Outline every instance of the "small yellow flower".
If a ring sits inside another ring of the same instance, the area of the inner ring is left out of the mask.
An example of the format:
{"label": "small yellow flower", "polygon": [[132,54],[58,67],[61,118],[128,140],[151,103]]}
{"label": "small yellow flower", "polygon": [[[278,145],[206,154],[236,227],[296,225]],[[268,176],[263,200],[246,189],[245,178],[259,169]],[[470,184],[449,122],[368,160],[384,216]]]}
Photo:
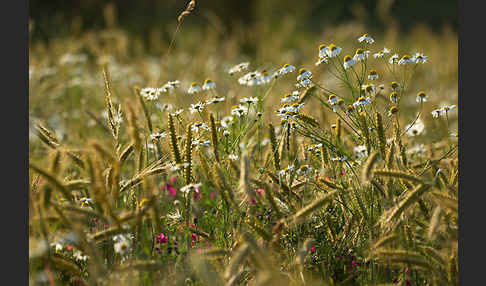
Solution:
{"label": "small yellow flower", "polygon": [[394,80],[391,84],[391,87],[393,91],[395,91],[399,89],[399,84],[395,81]]}

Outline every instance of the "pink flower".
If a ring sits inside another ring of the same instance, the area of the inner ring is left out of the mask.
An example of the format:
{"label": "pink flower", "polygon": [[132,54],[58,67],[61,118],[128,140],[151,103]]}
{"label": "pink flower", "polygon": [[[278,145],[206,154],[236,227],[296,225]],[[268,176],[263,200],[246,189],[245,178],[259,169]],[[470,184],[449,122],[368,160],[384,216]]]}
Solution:
{"label": "pink flower", "polygon": [[176,175],[175,177],[170,178],[169,181],[170,183],[174,183],[177,179]]}
{"label": "pink flower", "polygon": [[216,195],[215,193],[210,193],[210,198],[213,199],[217,196]]}
{"label": "pink flower", "polygon": [[169,191],[170,194],[174,197],[176,195],[177,191],[177,189],[173,187],[170,183],[167,183],[164,187],[165,190]]}
{"label": "pink flower", "polygon": [[70,245],[66,245],[66,249],[69,251],[72,251],[73,249],[74,248]]}
{"label": "pink flower", "polygon": [[157,243],[168,243],[168,237],[167,237],[162,233],[161,233],[155,237]]}
{"label": "pink flower", "polygon": [[254,205],[256,202],[254,198],[250,198],[249,203],[252,205]]}
{"label": "pink flower", "polygon": [[202,192],[201,194],[200,189],[194,189],[193,198],[195,200],[200,200],[202,197]]}
{"label": "pink flower", "polygon": [[263,195],[263,189],[258,189],[254,191],[260,195]]}
{"label": "pink flower", "polygon": [[315,252],[316,250],[315,246],[314,248],[313,246],[311,249],[311,252]]}

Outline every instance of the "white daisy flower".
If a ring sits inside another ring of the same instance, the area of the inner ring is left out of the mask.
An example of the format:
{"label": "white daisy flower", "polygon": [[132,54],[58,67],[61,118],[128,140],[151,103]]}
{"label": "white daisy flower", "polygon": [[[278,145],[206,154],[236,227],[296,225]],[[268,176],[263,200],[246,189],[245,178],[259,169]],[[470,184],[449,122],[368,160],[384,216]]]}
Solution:
{"label": "white daisy flower", "polygon": [[389,59],[389,64],[397,64],[399,60],[399,58],[398,54],[396,54],[392,55]]}
{"label": "white daisy flower", "polygon": [[206,78],[202,87],[203,90],[208,90],[215,89],[216,85],[211,79],[207,78]]}
{"label": "white daisy flower", "polygon": [[390,86],[392,90],[392,91],[396,91],[400,88],[399,84],[395,81],[393,81]]}
{"label": "white daisy flower", "polygon": [[151,140],[155,140],[159,139],[168,137],[167,136],[167,133],[165,132],[162,132],[158,133],[154,133],[150,135]]}
{"label": "white daisy flower", "polygon": [[324,57],[320,57],[316,63],[314,64],[317,66],[323,63],[328,63],[329,61],[328,57],[326,56]]}
{"label": "white daisy flower", "polygon": [[210,141],[208,140],[203,141],[196,139],[192,141],[192,145],[195,146],[199,147],[198,148],[202,146],[203,147],[209,147],[210,145]]}
{"label": "white daisy flower", "polygon": [[301,68],[299,71],[299,75],[297,77],[297,81],[303,81],[303,80],[312,78],[312,73],[308,70],[304,69],[306,68]]}
{"label": "white daisy flower", "polygon": [[353,106],[361,106],[371,104],[371,99],[370,97],[366,97],[366,98],[362,96],[360,97],[359,97],[357,101],[353,103]]}
{"label": "white daisy flower", "polygon": [[131,242],[128,236],[124,235],[115,235],[113,238],[114,243],[115,241],[114,247],[115,253],[122,255],[125,255],[130,250],[131,246]]}
{"label": "white daisy flower", "polygon": [[375,80],[379,78],[378,73],[377,74],[376,70],[371,70],[368,76],[368,79],[373,80]]}
{"label": "white daisy flower", "polygon": [[297,95],[296,95],[289,93],[285,94],[283,98],[282,96],[281,102],[288,103],[293,102],[299,99],[298,91],[297,90]]}
{"label": "white daisy flower", "polygon": [[391,102],[396,103],[398,102],[398,93],[394,91],[392,93],[391,91],[389,98]]}
{"label": "white daisy flower", "polygon": [[404,65],[408,63],[414,63],[415,61],[407,55],[404,55],[398,62],[399,65]]}
{"label": "white daisy flower", "polygon": [[63,245],[60,243],[58,242],[54,242],[56,243],[51,243],[50,246],[53,247],[54,247],[56,253],[57,252],[61,252],[63,249]]}
{"label": "white daisy flower", "polygon": [[205,103],[201,102],[199,102],[195,104],[191,104],[191,108],[190,106],[189,110],[191,114],[197,112],[202,112],[205,106]]}
{"label": "white daisy flower", "polygon": [[329,47],[323,44],[320,44],[318,50],[319,48],[319,58],[323,58],[327,57],[327,52],[329,49]]}
{"label": "white daisy flower", "polygon": [[140,95],[147,100],[153,101],[151,100],[157,100],[160,95],[160,90],[156,88],[146,87],[147,88],[142,88],[140,91]]}
{"label": "white daisy flower", "polygon": [[233,121],[233,116],[226,116],[222,118],[221,122],[221,126],[224,128],[229,128]]}
{"label": "white daisy flower", "polygon": [[175,113],[171,113],[172,116],[177,116],[183,113],[184,110],[182,109],[178,109]]}
{"label": "white daisy flower", "polygon": [[413,137],[421,134],[424,132],[425,126],[422,120],[418,119],[415,123],[406,125],[405,128],[407,136]]}
{"label": "white daisy flower", "polygon": [[456,105],[452,105],[450,106],[444,106],[439,109],[434,110],[431,112],[434,118],[437,118],[442,115],[445,115],[452,110],[454,110],[456,107]]}
{"label": "white daisy flower", "polygon": [[215,98],[212,98],[206,101],[205,103],[206,105],[210,104],[217,103],[225,101],[225,97],[220,97],[222,98],[213,97]]}
{"label": "white daisy flower", "polygon": [[366,32],[365,34],[363,34],[360,38],[359,36],[358,40],[360,43],[364,41],[369,44],[370,44],[374,43],[374,39],[370,37]]}
{"label": "white daisy flower", "polygon": [[248,107],[247,107],[243,105],[236,105],[232,107],[232,109],[231,114],[240,117],[246,115],[248,112]]}
{"label": "white daisy flower", "polygon": [[312,81],[308,78],[307,78],[294,85],[298,88],[302,88],[310,86],[312,83]]}
{"label": "white daisy flower", "polygon": [[356,61],[348,55],[344,57],[344,61],[343,65],[345,69],[347,69],[352,66],[356,63]]}
{"label": "white daisy flower", "polygon": [[196,83],[197,82],[192,82],[190,87],[187,92],[190,94],[193,94],[201,92],[202,90],[201,86]]}
{"label": "white daisy flower", "polygon": [[284,75],[288,73],[290,73],[296,70],[295,66],[288,64],[284,64],[282,68],[278,70],[278,75]]}
{"label": "white daisy flower", "polygon": [[90,257],[87,255],[83,255],[81,251],[77,250],[79,251],[76,251],[73,255],[74,258],[79,261],[88,261],[86,260]]}
{"label": "white daisy flower", "polygon": [[328,99],[330,103],[331,104],[333,104],[331,105],[337,104],[337,103],[339,99],[335,94],[331,94]]}
{"label": "white daisy flower", "polygon": [[373,55],[375,59],[376,58],[380,58],[384,56],[386,54],[390,53],[390,50],[385,47],[384,48],[384,49],[378,52]]}
{"label": "white daisy flower", "polygon": [[239,156],[234,154],[230,154],[229,156],[228,154],[228,158],[231,160],[238,160]]}
{"label": "white daisy flower", "polygon": [[339,55],[342,49],[343,48],[338,47],[331,43],[326,51],[327,56],[330,58],[331,58],[335,57]]}
{"label": "white daisy flower", "polygon": [[190,184],[185,186],[180,189],[181,192],[186,193],[190,192],[191,190],[198,189],[202,186],[202,183],[198,183],[196,184]]}
{"label": "white daisy flower", "polygon": [[173,92],[174,90],[180,86],[180,81],[178,80],[174,80],[176,81],[170,81],[163,85],[162,88],[163,88],[169,92]]}
{"label": "white daisy flower", "polygon": [[224,130],[223,135],[225,136],[229,136],[230,134],[231,133],[227,130]]}
{"label": "white daisy flower", "polygon": [[347,160],[347,158],[344,154],[342,157],[335,157],[330,159],[333,161],[338,161],[343,162]]}
{"label": "white daisy flower", "polygon": [[370,94],[374,94],[376,92],[376,88],[374,84],[363,84],[361,87],[361,88],[365,93]]}
{"label": "white daisy flower", "polygon": [[271,139],[267,138],[263,140],[262,139],[261,144],[263,146],[265,146],[270,143],[270,140]]}
{"label": "white daisy flower", "polygon": [[229,74],[232,75],[235,73],[240,72],[244,70],[247,70],[249,66],[249,62],[243,62],[230,68],[228,71]]}
{"label": "white daisy flower", "polygon": [[294,165],[290,165],[288,166],[282,170],[279,171],[279,175],[285,175],[289,174],[294,171],[295,167]]}
{"label": "white daisy flower", "polygon": [[258,98],[256,97],[248,97],[250,98],[245,97],[245,98],[240,99],[240,103],[246,103],[250,104],[258,102]]}
{"label": "white daisy flower", "polygon": [[353,60],[357,61],[361,61],[367,59],[370,52],[371,51],[364,51],[363,49],[359,48],[356,51],[354,57],[353,55]]}
{"label": "white daisy flower", "polygon": [[412,58],[412,60],[416,63],[426,63],[427,61],[427,56],[426,56],[421,53],[419,53],[417,52]]}
{"label": "white daisy flower", "polygon": [[260,85],[265,82],[263,82],[263,77],[262,73],[258,71],[253,71],[255,72],[250,72],[246,74],[238,79],[239,84],[243,85],[252,86],[256,85]]}
{"label": "white daisy flower", "polygon": [[307,148],[308,151],[315,151],[319,150],[320,147],[322,147],[322,143],[317,143],[319,144],[314,144]]}
{"label": "white daisy flower", "polygon": [[206,123],[200,122],[202,121],[198,121],[194,123],[193,124],[191,128],[191,130],[195,132],[199,132],[200,129],[207,130],[209,130],[209,128]]}
{"label": "white daisy flower", "polygon": [[365,145],[361,145],[354,147],[354,151],[358,159],[360,159],[367,156],[367,150]]}
{"label": "white daisy flower", "polygon": [[427,102],[426,94],[422,91],[421,91],[419,92],[418,93],[416,98],[416,102],[420,103],[421,102]]}
{"label": "white daisy flower", "polygon": [[301,175],[305,175],[310,173],[312,169],[309,165],[301,165],[297,171],[296,170],[297,174]]}
{"label": "white daisy flower", "polygon": [[458,138],[458,132],[453,132],[455,133],[451,133],[450,136],[452,138]]}

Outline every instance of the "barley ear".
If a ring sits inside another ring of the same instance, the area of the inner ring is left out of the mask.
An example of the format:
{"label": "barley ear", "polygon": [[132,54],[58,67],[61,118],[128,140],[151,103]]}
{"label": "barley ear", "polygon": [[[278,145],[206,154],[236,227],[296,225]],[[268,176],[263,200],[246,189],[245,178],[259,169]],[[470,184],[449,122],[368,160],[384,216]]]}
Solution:
{"label": "barley ear", "polygon": [[218,139],[215,122],[213,114],[211,112],[210,117],[210,123],[211,133],[212,145],[215,158],[217,162],[220,162],[218,151]]}
{"label": "barley ear", "polygon": [[174,160],[176,164],[178,164],[182,163],[181,157],[177,140],[177,136],[174,123],[173,116],[169,113],[168,117],[169,133],[170,140],[173,159]]}
{"label": "barley ear", "polygon": [[187,126],[186,133],[186,141],[184,157],[184,162],[186,165],[184,168],[184,173],[185,183],[189,185],[192,181],[192,134],[192,124],[188,124]]}
{"label": "barley ear", "polygon": [[280,166],[280,158],[278,150],[277,141],[276,139],[274,126],[271,124],[269,124],[269,129],[270,141],[273,155],[274,163],[275,168],[277,171],[281,169]]}
{"label": "barley ear", "polygon": [[384,128],[383,124],[382,115],[376,111],[375,118],[377,129],[378,141],[379,149],[383,158],[385,158],[386,146],[386,140]]}

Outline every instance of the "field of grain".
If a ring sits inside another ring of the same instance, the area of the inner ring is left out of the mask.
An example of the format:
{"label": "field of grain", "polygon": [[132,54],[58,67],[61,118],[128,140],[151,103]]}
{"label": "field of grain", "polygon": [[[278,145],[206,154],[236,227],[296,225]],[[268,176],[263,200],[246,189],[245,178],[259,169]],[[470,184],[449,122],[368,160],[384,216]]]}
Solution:
{"label": "field of grain", "polygon": [[149,45],[119,28],[108,28],[42,42],[32,42],[29,48],[29,269],[30,285],[457,285],[458,198],[458,79],[457,34],[446,28],[436,33],[421,25],[403,35],[394,25],[375,35],[358,22],[323,28],[320,34],[299,33],[296,23],[286,19],[277,27],[263,25],[222,37],[217,26],[202,30],[184,29],[185,18],[194,16],[190,4],[184,13],[173,12],[178,24],[170,27],[172,43],[153,36]]}

